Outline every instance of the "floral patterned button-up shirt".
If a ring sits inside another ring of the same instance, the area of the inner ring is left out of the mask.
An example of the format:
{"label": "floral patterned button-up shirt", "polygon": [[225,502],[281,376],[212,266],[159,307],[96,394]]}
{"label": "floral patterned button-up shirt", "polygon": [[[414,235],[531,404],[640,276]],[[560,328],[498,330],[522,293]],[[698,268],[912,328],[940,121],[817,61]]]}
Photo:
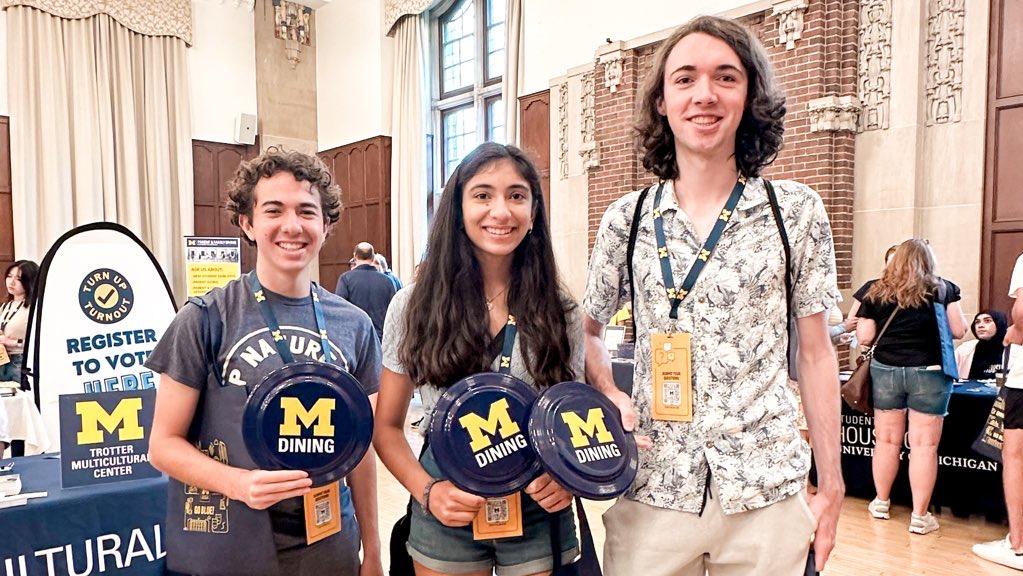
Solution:
{"label": "floral patterned button-up shirt", "polygon": [[[637,433],[651,436],[654,448],[640,452],[640,472],[627,497],[654,506],[690,512],[701,512],[709,470],[718,491],[722,508],[728,514],[764,507],[800,491],[808,471],[811,452],[797,431],[797,399],[787,383],[787,334],[784,249],[761,178],[750,178],[709,262],[679,309],[678,320],[669,319],[670,306],[657,256],[652,212],[653,190],[645,198],[634,254],[636,350],[632,398],[638,415]],[[811,188],[793,181],[773,181],[790,245],[794,278],[792,312],[797,319],[828,310],[839,300],[832,233],[821,197]],[[591,256],[583,310],[602,324],[631,299],[626,254],[630,226],[639,192],[631,193],[613,203],[604,214]],[[652,420],[652,403],[650,333],[658,331],[684,331],[692,334],[693,421],[684,423]],[[703,244],[690,219],[679,207],[670,181],[666,183],[660,206],[676,287],[680,284]]]}

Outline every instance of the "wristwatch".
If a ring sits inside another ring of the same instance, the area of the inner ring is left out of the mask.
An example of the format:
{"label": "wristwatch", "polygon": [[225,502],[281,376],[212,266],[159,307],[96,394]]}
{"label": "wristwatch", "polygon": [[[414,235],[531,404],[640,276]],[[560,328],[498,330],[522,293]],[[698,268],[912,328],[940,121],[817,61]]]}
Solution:
{"label": "wristwatch", "polygon": [[436,478],[432,478],[426,485],[423,492],[423,499],[420,505],[421,510],[424,515],[432,516],[430,509],[430,494],[433,487],[437,482],[441,481],[441,479]]}

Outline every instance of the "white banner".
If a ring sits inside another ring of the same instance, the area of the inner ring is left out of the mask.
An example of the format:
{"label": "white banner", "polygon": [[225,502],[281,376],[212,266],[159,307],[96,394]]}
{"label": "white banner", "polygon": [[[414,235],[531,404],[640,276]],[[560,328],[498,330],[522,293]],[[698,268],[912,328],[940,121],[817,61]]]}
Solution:
{"label": "white banner", "polygon": [[[25,352],[25,365],[33,376],[37,402],[51,437],[60,439],[58,397],[64,394],[156,388],[159,376],[142,366],[176,313],[173,295],[163,272],[147,247],[128,229],[113,223],[93,223],[73,229],[60,238],[47,253],[41,266]],[[59,442],[53,442],[50,450],[59,450]]]}

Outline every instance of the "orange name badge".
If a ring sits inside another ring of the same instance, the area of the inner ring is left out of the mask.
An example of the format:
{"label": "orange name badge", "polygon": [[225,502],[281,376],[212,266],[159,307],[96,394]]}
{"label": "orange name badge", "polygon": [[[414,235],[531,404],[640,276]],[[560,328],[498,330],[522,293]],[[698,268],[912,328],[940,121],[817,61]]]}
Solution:
{"label": "orange name badge", "polygon": [[312,544],[341,531],[341,521],[339,491],[339,480],[327,485],[313,489],[303,496],[304,502],[305,523],[307,544]]}
{"label": "orange name badge", "polygon": [[10,357],[5,347],[0,343],[0,366],[7,365],[10,361]]}
{"label": "orange name badge", "polygon": [[653,400],[652,417],[657,420],[685,422],[691,422],[693,414],[692,401],[693,392],[691,374],[691,335],[687,333],[653,333],[651,337],[653,388]]}
{"label": "orange name badge", "polygon": [[521,493],[515,493],[508,496],[496,498],[488,498],[477,514],[473,521],[473,534],[474,540],[486,540],[522,536],[523,532],[521,509]]}

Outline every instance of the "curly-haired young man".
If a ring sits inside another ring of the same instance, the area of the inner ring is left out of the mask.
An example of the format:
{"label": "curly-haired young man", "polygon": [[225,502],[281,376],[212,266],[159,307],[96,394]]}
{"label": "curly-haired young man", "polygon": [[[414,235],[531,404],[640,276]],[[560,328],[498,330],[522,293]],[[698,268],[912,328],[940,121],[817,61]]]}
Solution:
{"label": "curly-haired young man", "polygon": [[[340,486],[341,531],[308,546],[302,496],[310,491],[311,481],[305,471],[259,471],[245,448],[241,421],[248,393],[265,375],[284,364],[260,309],[267,303],[295,360],[333,361],[352,373],[374,404],[382,356],[372,323],[363,311],[311,282],[311,265],[341,210],[340,191],[325,165],[314,156],[271,149],[254,160],[242,163],[229,186],[231,218],[257,250],[255,270],[204,296],[204,308],[189,304],[179,312],[145,365],[161,374],[150,446],[151,463],[170,476],[166,529],[168,569],[188,574],[331,575],[382,574],[376,513],[375,457],[371,450],[346,480],[349,486]],[[220,315],[221,337],[210,366],[204,354],[212,324],[203,318],[214,310]],[[325,339],[317,329],[317,306],[324,316]],[[360,539],[364,555],[360,566]],[[260,291],[265,303],[256,302]]]}
{"label": "curly-haired young man", "polygon": [[[839,392],[836,361],[824,316],[839,298],[831,231],[821,198],[807,186],[792,181],[774,181],[772,190],[759,175],[781,148],[785,108],[764,49],[749,31],[733,21],[702,16],[680,27],[663,43],[643,88],[638,129],[644,167],[661,181],[643,193],[631,193],[613,203],[604,214],[591,257],[584,307],[587,313],[587,378],[620,407],[626,427],[634,427],[645,446],[636,483],[606,514],[605,568],[610,575],[803,574],[813,538],[817,570],[822,568],[832,548],[844,490],[839,461]],[[616,388],[600,335],[604,323],[631,297],[637,337],[635,384],[631,397]],[[819,491],[808,503],[803,491],[811,453],[797,430],[797,399],[787,384],[788,308],[797,323],[799,385],[817,463]],[[787,303],[786,260],[791,272],[791,301]]]}

